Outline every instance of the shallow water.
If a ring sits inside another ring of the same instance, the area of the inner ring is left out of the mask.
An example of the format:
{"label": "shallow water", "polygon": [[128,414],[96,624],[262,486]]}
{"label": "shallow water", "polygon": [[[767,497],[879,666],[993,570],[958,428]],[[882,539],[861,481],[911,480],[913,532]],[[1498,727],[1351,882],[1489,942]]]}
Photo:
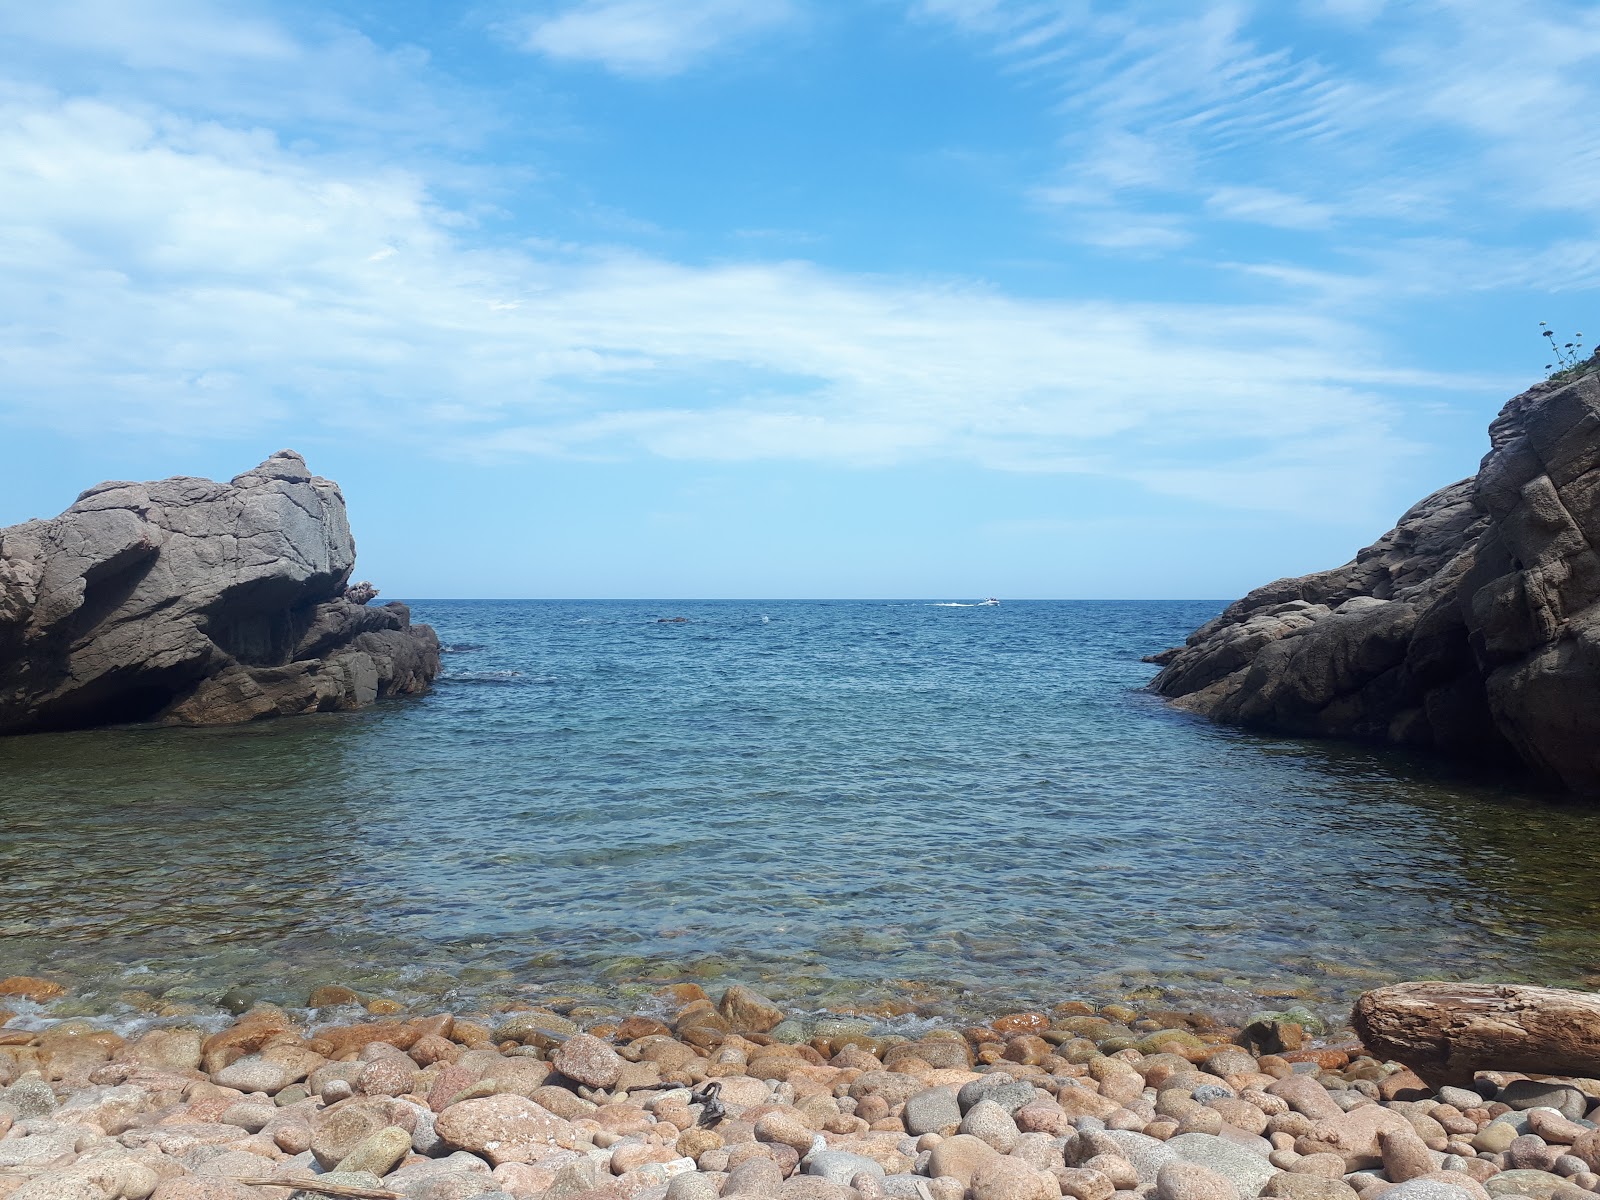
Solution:
{"label": "shallow water", "polygon": [[1174,643],[1217,610],[1215,603],[1008,603],[995,608],[873,602],[419,602],[414,609],[454,649],[435,693],[366,710],[219,730],[127,729],[0,740],[0,970],[71,978],[83,1008],[113,1009],[124,990],[202,1000],[233,984],[290,1002],[333,980],[415,1002],[638,992],[665,979],[750,980],[800,1006],[841,1008],[906,997],[939,1011],[988,1011],[1083,996],[1235,1010],[1305,1001],[1334,1017],[1363,986],[1415,976],[1600,984],[1593,933],[1600,910],[1600,816],[1388,751],[1247,736],[1177,714],[1139,690],[1154,671],[1139,656]]}

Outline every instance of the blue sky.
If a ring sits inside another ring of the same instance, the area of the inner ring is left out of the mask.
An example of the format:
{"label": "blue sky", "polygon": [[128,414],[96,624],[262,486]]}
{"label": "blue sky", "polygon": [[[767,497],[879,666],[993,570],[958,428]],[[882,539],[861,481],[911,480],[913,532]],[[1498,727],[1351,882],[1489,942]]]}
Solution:
{"label": "blue sky", "polygon": [[1600,268],[1600,8],[1516,0],[1278,0],[1274,4],[985,0],[511,0],[455,6],[391,0],[311,4],[208,0],[63,0],[0,8],[0,524],[55,513],[96,480],[188,474],[228,477],[287,445],[344,486],[362,555],[359,571],[394,596],[871,596],[1230,597],[1272,578],[1342,563],[1424,494],[1473,470],[1503,400],[1542,375],[1541,319],[1565,334],[1593,323]]}

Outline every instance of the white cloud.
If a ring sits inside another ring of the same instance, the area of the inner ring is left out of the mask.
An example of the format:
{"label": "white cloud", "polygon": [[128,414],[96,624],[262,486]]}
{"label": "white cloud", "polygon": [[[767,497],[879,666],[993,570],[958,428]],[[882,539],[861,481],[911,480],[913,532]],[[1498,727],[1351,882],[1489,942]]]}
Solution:
{"label": "white cloud", "polygon": [[621,75],[651,77],[676,75],[691,68],[721,49],[771,32],[791,22],[797,14],[789,0],[584,0],[556,12],[531,15],[507,26],[519,47],[551,58],[594,63]]}
{"label": "white cloud", "polygon": [[[1031,0],[909,0],[909,11],[921,21],[941,21],[972,38],[1033,84],[1051,87],[1062,128],[1060,166],[1029,193],[1060,210],[1063,232],[1084,242],[1146,254],[1165,248],[1203,254],[1207,237],[1230,238],[1221,222],[1248,222],[1324,235],[1324,254],[1371,262],[1401,290],[1414,287],[1418,252],[1431,242],[1448,256],[1425,265],[1422,276],[1480,288],[1505,278],[1504,257],[1546,261],[1559,241],[1584,247],[1600,234],[1600,92],[1600,7],[1574,0],[1427,0],[1403,7],[1374,0],[1308,0],[1292,9],[1214,0],[1199,6],[1147,0],[1121,5],[1044,5]],[[1323,37],[1328,17],[1344,22],[1343,41],[1331,46]],[[1571,286],[1573,278],[1556,273],[1548,286]],[[1592,278],[1587,254],[1575,266]],[[1120,221],[1127,234],[1105,237]],[[1551,223],[1552,213],[1578,226]]]}
{"label": "white cloud", "polygon": [[1288,229],[1309,230],[1325,229],[1332,223],[1335,213],[1330,206],[1268,188],[1231,186],[1216,189],[1207,200],[1207,205],[1213,212],[1232,220],[1251,222]]}
{"label": "white cloud", "polygon": [[[1006,470],[1091,472],[1210,502],[1319,511],[1329,495],[1383,494],[1379,481],[1405,451],[1380,392],[1459,383],[1386,371],[1349,327],[1297,308],[1047,301],[1011,297],[974,282],[880,278],[832,272],[800,261],[694,266],[633,254],[472,246],[415,174],[365,171],[294,153],[264,134],[174,118],[137,117],[107,104],[31,92],[0,102],[0,250],[0,355],[7,381],[0,404],[12,424],[141,434],[344,433],[409,440],[417,453],[492,458],[536,456],[807,460],[866,465],[942,457]],[[1262,481],[1294,483],[1278,495]]]}
{"label": "white cloud", "polygon": [[0,4],[0,85],[61,88],[87,96],[101,96],[136,111],[182,113],[196,118],[294,128],[296,140],[345,147],[361,144],[391,157],[401,151],[472,143],[493,118],[476,101],[427,69],[427,53],[414,46],[381,47],[356,29],[323,18],[310,33],[291,31],[242,0],[153,0],[135,5],[122,0],[52,0],[47,4]]}

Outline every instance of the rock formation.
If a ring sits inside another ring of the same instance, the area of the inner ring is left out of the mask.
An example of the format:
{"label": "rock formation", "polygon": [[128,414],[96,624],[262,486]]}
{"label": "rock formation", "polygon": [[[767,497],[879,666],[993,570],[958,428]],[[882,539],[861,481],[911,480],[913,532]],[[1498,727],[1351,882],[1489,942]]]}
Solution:
{"label": "rock formation", "polygon": [[1475,477],[1443,488],[1413,507],[1390,532],[1343,567],[1258,588],[1190,636],[1184,646],[1150,658],[1164,667],[1151,686],[1181,707],[1242,727],[1296,735],[1353,737],[1480,758],[1519,760],[1540,775],[1577,792],[1600,792],[1600,377],[1592,370],[1574,381],[1541,384],[1509,401],[1490,428],[1491,448]]}
{"label": "rock formation", "polygon": [[60,517],[0,529],[0,734],[149,720],[188,725],[226,724],[279,715],[359,707],[386,695],[422,692],[439,670],[438,641],[430,627],[410,625],[409,609],[398,603],[370,608],[345,594],[355,555],[342,494],[333,482],[311,475],[300,455],[285,450],[226,484],[185,476],[152,483],[109,482],[88,490]]}

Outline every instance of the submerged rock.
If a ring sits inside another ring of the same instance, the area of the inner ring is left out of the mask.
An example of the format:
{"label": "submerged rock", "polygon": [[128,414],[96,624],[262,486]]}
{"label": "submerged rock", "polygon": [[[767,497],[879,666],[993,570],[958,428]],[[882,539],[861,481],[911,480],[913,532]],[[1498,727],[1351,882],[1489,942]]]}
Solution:
{"label": "submerged rock", "polygon": [[270,716],[360,707],[387,695],[423,692],[439,671],[438,640],[428,626],[412,626],[406,605],[365,606],[371,586],[346,594],[356,554],[338,485],[311,474],[298,454],[284,450],[226,484],[185,476],[151,483],[107,482],[87,491],[61,516],[0,529],[0,734],[146,720],[189,725],[229,724]]}
{"label": "submerged rock", "polygon": [[1455,756],[1517,761],[1572,790],[1600,794],[1600,707],[1590,702],[1600,684],[1600,394],[1600,376],[1593,372],[1571,382],[1541,384],[1509,401],[1490,428],[1491,448],[1475,477],[1443,488],[1407,511],[1395,528],[1343,567],[1260,587],[1191,635],[1185,646],[1151,657],[1164,667],[1151,686],[1184,708],[1232,725],[1296,735],[1350,737],[1443,751]]}

